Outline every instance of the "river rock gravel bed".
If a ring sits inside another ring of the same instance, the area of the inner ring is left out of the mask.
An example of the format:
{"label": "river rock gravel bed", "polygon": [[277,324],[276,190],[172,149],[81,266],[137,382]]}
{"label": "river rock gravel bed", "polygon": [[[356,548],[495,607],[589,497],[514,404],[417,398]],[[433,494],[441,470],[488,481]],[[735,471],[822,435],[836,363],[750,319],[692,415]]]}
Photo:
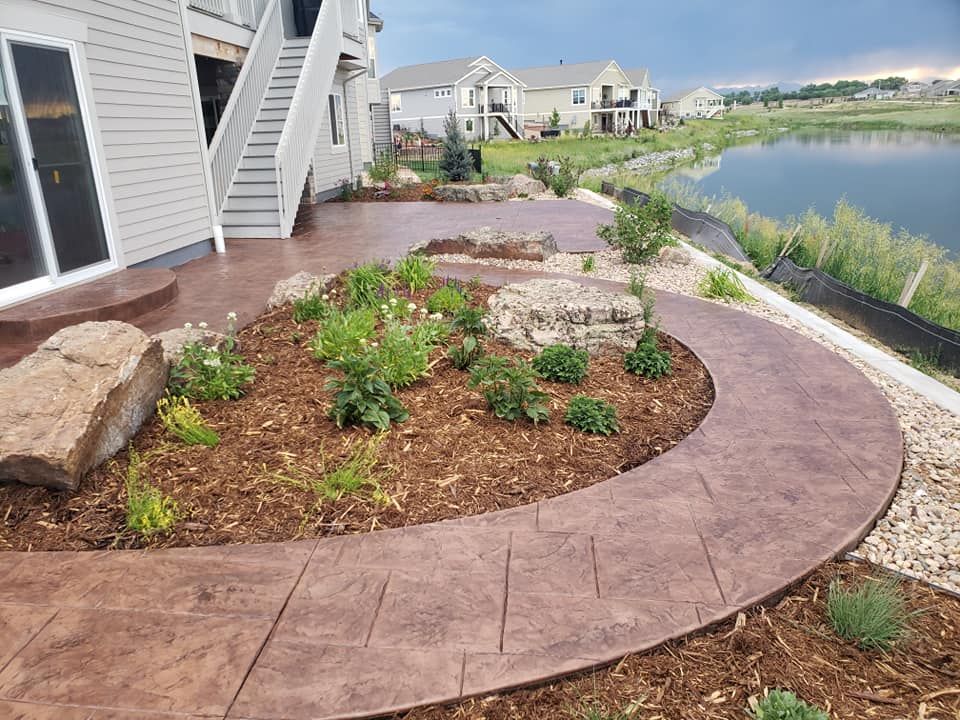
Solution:
{"label": "river rock gravel bed", "polygon": [[[855,555],[960,594],[960,418],[909,389],[799,322],[763,302],[734,304],[739,309],[789,328],[839,353],[861,370],[884,394],[894,407],[904,436],[905,460],[900,486],[887,513],[855,551]],[[639,267],[625,264],[616,250],[594,252],[594,271],[583,273],[582,263],[587,254],[558,253],[545,262],[486,260],[480,261],[464,256],[436,256],[439,262],[478,263],[507,268],[563,273],[624,282],[639,271],[644,273],[648,287],[697,296],[696,288],[707,269],[700,264],[672,265],[654,262]]]}

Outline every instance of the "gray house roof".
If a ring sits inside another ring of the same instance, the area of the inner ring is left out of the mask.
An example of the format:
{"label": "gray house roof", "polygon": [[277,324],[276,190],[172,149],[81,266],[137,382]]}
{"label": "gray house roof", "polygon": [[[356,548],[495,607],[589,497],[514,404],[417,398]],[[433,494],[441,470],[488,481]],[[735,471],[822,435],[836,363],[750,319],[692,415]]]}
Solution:
{"label": "gray house roof", "polygon": [[511,70],[511,73],[525,83],[531,89],[555,87],[586,86],[590,84],[614,61],[608,60],[590,62],[566,64]]}
{"label": "gray house roof", "polygon": [[697,86],[695,87],[689,88],[673,93],[669,96],[661,100],[662,103],[679,102],[690,95],[701,89],[704,89],[715,94],[722,97],[722,95],[716,91],[706,86]]}
{"label": "gray house roof", "polygon": [[498,74],[500,66],[485,56],[473,56],[417,65],[404,66],[396,69],[381,78],[381,86],[393,90],[399,90],[425,88],[448,85],[452,85],[475,69],[472,65],[482,59],[489,62],[495,71],[485,75],[477,74],[476,78],[477,82],[482,82],[487,78]]}
{"label": "gray house roof", "polygon": [[643,85],[645,79],[648,84],[650,83],[649,74],[649,69],[645,67],[633,68],[635,69],[624,70],[625,73],[635,85],[639,86]]}

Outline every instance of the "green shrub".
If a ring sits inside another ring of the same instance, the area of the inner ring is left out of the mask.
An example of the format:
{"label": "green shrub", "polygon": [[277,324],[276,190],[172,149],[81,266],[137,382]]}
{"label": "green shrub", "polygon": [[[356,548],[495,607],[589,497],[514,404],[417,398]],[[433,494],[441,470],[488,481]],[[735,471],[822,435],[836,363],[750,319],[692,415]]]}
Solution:
{"label": "green shrub", "polygon": [[234,352],[236,346],[233,325],[236,316],[231,313],[228,317],[229,321],[228,331],[221,348],[213,347],[197,342],[184,345],[182,357],[171,368],[168,383],[168,390],[171,395],[201,400],[225,400],[236,399],[244,395],[244,386],[252,382],[255,376],[255,369],[246,363],[241,355]]}
{"label": "green shrub", "polygon": [[374,162],[368,171],[371,181],[375,183],[388,183],[396,180],[398,173],[396,159],[391,149],[379,152],[374,159]]}
{"label": "green shrub", "polygon": [[127,528],[144,536],[167,532],[172,528],[176,520],[178,512],[177,504],[173,499],[163,495],[161,490],[144,479],[141,474],[142,459],[131,445],[129,452],[129,457],[125,485],[127,500],[126,522]]}
{"label": "green shrub", "polygon": [[672,355],[667,351],[659,350],[654,342],[641,342],[637,344],[635,350],[625,353],[624,364],[626,370],[634,374],[651,379],[656,379],[672,373]]}
{"label": "green shrub", "polygon": [[467,145],[466,139],[455,111],[451,109],[443,121],[444,137],[442,146],[443,150],[439,166],[440,173],[448,181],[461,181],[470,179],[474,170],[473,159]]}
{"label": "green shrub", "polygon": [[530,364],[518,358],[511,363],[509,359],[501,356],[490,355],[477,360],[471,368],[469,386],[473,388],[481,388],[485,399],[497,417],[509,420],[515,420],[525,417],[536,424],[547,419],[549,415],[547,404],[548,396],[540,390],[536,382],[537,374]]}
{"label": "green shrub", "polygon": [[613,224],[597,226],[597,235],[609,245],[620,250],[624,261],[628,263],[640,263],[656,256],[664,246],[677,244],[672,235],[672,205],[662,193],[653,192],[645,205],[633,204],[619,205],[616,210]]}
{"label": "green shrub", "polygon": [[451,346],[448,350],[448,356],[456,369],[461,370],[467,369],[477,360],[483,355],[483,347],[479,340],[473,335],[467,335],[460,346]]}
{"label": "green shrub", "polygon": [[391,422],[404,422],[410,414],[393,394],[390,387],[383,378],[377,366],[367,356],[347,355],[341,359],[328,362],[330,368],[341,371],[344,377],[327,379],[326,389],[335,391],[334,403],[328,413],[340,428],[349,425],[365,425],[381,430],[388,430]]}
{"label": "green shrub", "polygon": [[757,703],[752,712],[748,711],[748,715],[758,720],[829,720],[829,716],[822,710],[799,699],[791,692],[776,689],[770,691],[761,699]]}
{"label": "green shrub", "polygon": [[294,322],[299,324],[310,320],[323,321],[329,316],[334,307],[330,302],[327,295],[318,293],[311,293],[294,301],[292,318]]}
{"label": "green shrub", "polygon": [[363,308],[344,312],[335,308],[310,343],[310,347],[315,357],[320,360],[331,360],[359,353],[375,332],[376,318],[373,309]]}
{"label": "green shrub", "polygon": [[752,302],[754,298],[749,294],[738,276],[728,269],[724,268],[715,268],[708,271],[698,285],[698,293],[703,297],[722,300],[726,302],[732,301],[739,302]]}
{"label": "green shrub", "polygon": [[427,301],[427,307],[430,313],[438,313],[450,315],[455,313],[466,304],[467,300],[462,290],[454,283],[448,282],[432,294]]}
{"label": "green shrub", "polygon": [[387,290],[379,300],[380,304],[376,309],[381,318],[386,320],[401,319],[407,319],[411,317],[417,309],[416,304],[405,298],[396,296],[392,291]]}
{"label": "green shrub", "polygon": [[165,429],[188,445],[203,445],[209,447],[215,447],[219,442],[219,436],[206,423],[197,409],[192,406],[186,397],[167,396],[157,401],[157,413]]}
{"label": "green shrub", "polygon": [[453,319],[450,326],[453,331],[457,331],[466,336],[471,336],[480,337],[486,334],[486,326],[484,322],[485,309],[477,307],[471,307],[464,305],[455,311]]}
{"label": "green shrub", "polygon": [[845,640],[857,642],[861,648],[887,650],[907,637],[910,622],[916,614],[909,612],[897,577],[883,578],[869,578],[857,586],[846,590],[838,579],[830,583],[827,599],[827,616],[836,633]]}
{"label": "green shrub", "polygon": [[368,263],[354,268],[348,271],[345,276],[345,287],[349,305],[354,308],[378,307],[386,297],[392,286],[392,279],[388,267],[381,263]]}
{"label": "green shrub", "polygon": [[595,268],[595,257],[592,255],[585,255],[582,259],[581,266],[582,272],[587,273],[593,272]]}
{"label": "green shrub", "polygon": [[379,341],[372,344],[368,353],[371,361],[378,367],[383,378],[391,388],[396,389],[406,387],[427,374],[430,351],[434,345],[423,341],[421,336],[413,334],[413,328],[394,322],[388,325]]}
{"label": "green shrub", "polygon": [[559,169],[555,174],[551,174],[549,185],[557,197],[562,198],[566,197],[577,185],[579,174],[576,169],[571,158],[567,157],[558,157]]}
{"label": "green shrub", "polygon": [[606,435],[619,432],[616,409],[613,405],[602,400],[588,397],[584,395],[575,395],[569,402],[565,416],[566,423],[583,432]]}
{"label": "green shrub", "polygon": [[435,347],[446,341],[450,333],[450,325],[442,320],[430,319],[424,319],[415,325],[412,331],[412,336],[415,342],[419,344]]}
{"label": "green shrub", "polygon": [[575,384],[580,384],[587,375],[589,356],[586,350],[577,350],[563,344],[557,344],[545,348],[532,360],[533,367],[544,379],[556,382]]}
{"label": "green shrub", "polygon": [[414,293],[426,288],[433,276],[436,266],[436,262],[420,254],[410,254],[398,261],[394,270],[395,276],[408,288],[410,292]]}

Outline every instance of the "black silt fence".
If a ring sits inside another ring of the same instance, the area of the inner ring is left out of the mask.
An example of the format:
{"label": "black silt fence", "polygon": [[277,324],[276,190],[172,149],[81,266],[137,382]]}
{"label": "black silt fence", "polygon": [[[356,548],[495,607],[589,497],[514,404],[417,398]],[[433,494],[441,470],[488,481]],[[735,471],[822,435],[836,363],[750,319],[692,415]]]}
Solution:
{"label": "black silt fence", "polygon": [[[750,262],[749,258],[738,242],[732,229],[724,222],[709,214],[690,210],[673,203],[672,227],[695,242],[711,251],[723,254],[742,262]],[[601,189],[603,193],[628,204],[647,204],[650,195],[630,188],[617,189],[612,183],[603,182]]]}
{"label": "black silt fence", "polygon": [[780,258],[762,273],[764,277],[790,288],[804,301],[828,311],[832,315],[865,332],[892,348],[916,350],[953,374],[960,375],[960,333],[933,323],[898,305],[871,297],[814,268],[801,268],[787,258]]}

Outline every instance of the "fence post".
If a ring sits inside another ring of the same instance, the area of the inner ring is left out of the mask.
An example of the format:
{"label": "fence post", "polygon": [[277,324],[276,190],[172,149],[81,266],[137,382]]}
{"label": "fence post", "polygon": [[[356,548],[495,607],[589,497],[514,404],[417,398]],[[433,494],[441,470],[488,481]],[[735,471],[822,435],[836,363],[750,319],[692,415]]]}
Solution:
{"label": "fence post", "polygon": [[421,162],[420,171],[423,172],[426,170],[425,163],[424,147],[422,143],[422,139],[421,138],[420,150]]}
{"label": "fence post", "polygon": [[801,230],[802,226],[801,224],[798,224],[790,238],[780,253],[779,257],[783,257],[789,254],[792,249],[793,242],[798,236]]}
{"label": "fence post", "polygon": [[928,260],[923,260],[918,270],[908,274],[904,286],[897,304],[907,309],[922,280],[929,266]]}
{"label": "fence post", "polygon": [[833,244],[833,239],[828,236],[824,241],[820,248],[815,266],[816,268],[820,268],[832,249]]}

